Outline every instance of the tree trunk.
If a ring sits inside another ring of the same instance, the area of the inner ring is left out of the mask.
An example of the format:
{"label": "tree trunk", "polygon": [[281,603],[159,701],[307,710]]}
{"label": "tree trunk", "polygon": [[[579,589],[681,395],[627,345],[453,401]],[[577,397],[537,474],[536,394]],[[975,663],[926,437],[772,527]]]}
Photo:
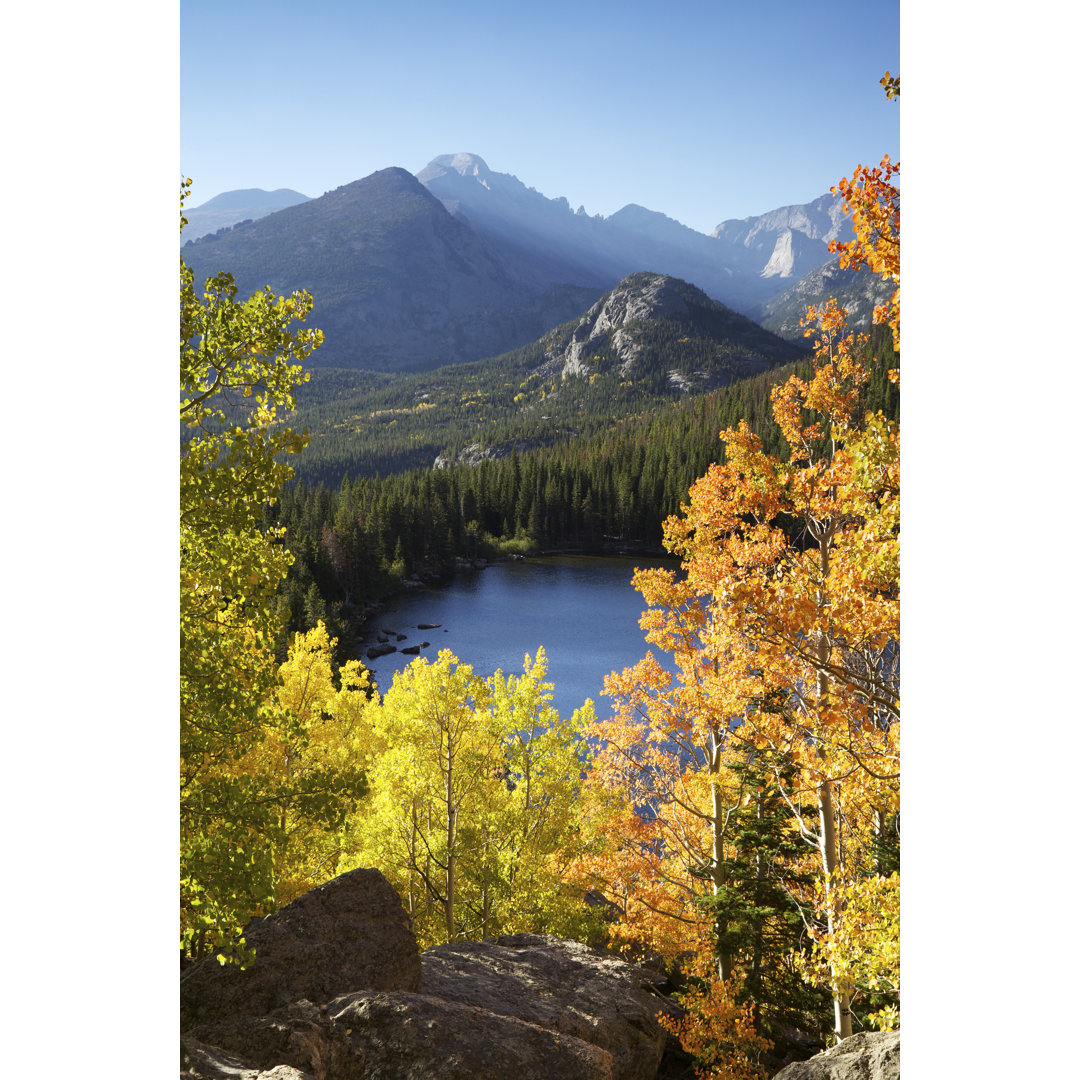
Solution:
{"label": "tree trunk", "polygon": [[454,940],[454,914],[456,871],[456,824],[457,812],[453,796],[453,745],[451,739],[448,743],[446,778],[446,840],[447,850],[446,873],[446,926],[447,942]]}
{"label": "tree trunk", "polygon": [[[818,788],[820,823],[820,843],[827,905],[829,910],[827,930],[830,938],[835,930],[835,920],[832,910],[833,881],[840,864],[838,839],[831,781],[823,774]],[[850,991],[840,985],[833,968],[832,973],[832,990],[834,1009],[834,1030],[838,1040],[846,1039],[852,1035]],[[823,628],[817,632],[816,649],[819,667],[817,681],[819,710],[827,704],[830,689],[825,667],[829,660],[830,644]],[[819,609],[823,609],[827,599],[824,586],[829,570],[829,551],[830,535],[826,529],[819,540],[819,546],[822,586],[818,598]]]}
{"label": "tree trunk", "polygon": [[[762,979],[764,920],[760,920],[755,926],[750,970],[747,986],[753,999],[753,1013],[755,1025],[760,1025],[760,1009],[762,997]],[[754,893],[755,905],[759,908],[764,907],[764,892],[767,873],[766,859],[760,840],[755,856],[755,889]],[[759,787],[756,805],[756,815],[761,823],[764,818],[765,796],[764,787]],[[759,837],[763,834],[759,828]]]}
{"label": "tree trunk", "polygon": [[[824,778],[819,786],[820,844],[823,865],[827,905],[831,901],[833,886],[833,876],[839,868],[836,826],[831,783]],[[852,1033],[850,1005],[850,993],[844,988],[839,986],[834,972],[832,989],[834,1009],[834,1030],[838,1040],[847,1039]],[[830,904],[827,929],[831,938],[836,928]]]}
{"label": "tree trunk", "polygon": [[[722,888],[726,883],[726,866],[724,861],[723,840],[723,807],[720,796],[719,786],[714,782],[712,786],[712,888],[714,899],[718,898]],[[726,921],[716,915],[714,926],[717,937],[717,959],[718,973],[721,980],[727,980],[732,972],[732,957],[719,947],[719,937],[727,931]],[[715,781],[719,766],[720,749],[715,732],[711,734],[710,757],[710,777]]]}

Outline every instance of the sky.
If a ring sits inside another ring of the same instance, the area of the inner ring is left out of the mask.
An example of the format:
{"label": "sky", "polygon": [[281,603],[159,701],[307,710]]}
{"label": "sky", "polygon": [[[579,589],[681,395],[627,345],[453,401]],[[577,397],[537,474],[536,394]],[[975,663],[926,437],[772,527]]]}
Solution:
{"label": "sky", "polygon": [[706,233],[728,218],[742,218],[818,197],[856,166],[899,156],[899,104],[886,98],[877,80],[899,70],[900,0],[760,0],[756,3],[688,0],[586,0],[523,4],[484,0],[400,0],[396,4],[313,0],[302,7],[273,0],[180,0],[180,168],[194,180],[191,206],[234,188],[291,188],[313,197],[392,165],[417,173],[437,155],[467,151],[545,195],[605,216],[636,202]]}

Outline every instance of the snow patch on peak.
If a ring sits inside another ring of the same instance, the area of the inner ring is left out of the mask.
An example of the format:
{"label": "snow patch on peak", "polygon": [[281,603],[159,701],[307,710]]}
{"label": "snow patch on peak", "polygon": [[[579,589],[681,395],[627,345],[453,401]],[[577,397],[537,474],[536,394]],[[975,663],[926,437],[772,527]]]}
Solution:
{"label": "snow patch on peak", "polygon": [[477,155],[465,152],[460,152],[452,155],[441,155],[432,160],[428,167],[430,169],[435,166],[454,171],[463,176],[474,176],[480,178],[490,175],[490,170],[484,160]]}

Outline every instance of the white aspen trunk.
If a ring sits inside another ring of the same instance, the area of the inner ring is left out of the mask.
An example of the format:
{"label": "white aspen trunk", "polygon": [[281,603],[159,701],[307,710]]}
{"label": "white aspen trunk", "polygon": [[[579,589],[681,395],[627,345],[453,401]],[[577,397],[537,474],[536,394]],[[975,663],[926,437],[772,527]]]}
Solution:
{"label": "white aspen trunk", "polygon": [[416,849],[417,827],[415,801],[411,808],[411,825],[409,837],[409,863],[408,886],[408,910],[411,918],[415,918],[415,897],[414,893],[416,872],[417,868],[416,861]]}
{"label": "white aspen trunk", "polygon": [[[831,783],[824,779],[819,786],[820,840],[827,903],[831,901],[833,876],[839,868],[835,816]],[[839,1041],[852,1035],[850,994],[838,984],[834,969],[833,976],[834,1031]],[[828,932],[831,938],[836,928],[830,904],[827,926]]]}
{"label": "white aspen trunk", "polygon": [[525,756],[525,787],[521,850],[524,851],[528,839],[529,821],[531,806],[531,745]]}
{"label": "white aspen trunk", "polygon": [[447,943],[454,939],[454,914],[456,871],[456,853],[455,849],[457,812],[453,797],[453,737],[448,735],[447,765],[446,774],[446,840],[447,850],[446,873],[446,924]]}
{"label": "white aspen trunk", "polygon": [[[753,1010],[755,1025],[760,1021],[761,984],[762,978],[762,942],[763,926],[759,925],[759,929],[755,932],[749,986],[754,999]],[[763,852],[759,846],[755,858],[755,903],[760,906],[763,900],[763,891],[767,873],[766,860]],[[758,791],[756,814],[759,822],[763,821],[765,796],[763,788]]]}
{"label": "white aspen trunk", "polygon": [[[712,889],[714,898],[718,897],[722,887],[726,882],[726,867],[724,859],[722,827],[723,809],[718,785],[712,782]],[[732,972],[732,957],[718,947],[717,952],[717,966],[720,979],[725,980],[729,978]],[[710,777],[715,782],[718,771],[720,752],[715,732],[710,735]],[[717,919],[714,924],[718,934],[727,928]]]}
{"label": "white aspen trunk", "polygon": [[[840,866],[835,807],[830,779],[823,776],[818,788],[820,823],[820,844],[827,904],[829,909],[827,928],[831,938],[836,928],[831,903],[834,877]],[[834,1009],[834,1030],[838,1040],[846,1039],[852,1035],[850,993],[840,985],[833,967],[832,974],[832,990]],[[819,664],[817,683],[819,708],[827,703],[829,692],[829,680],[824,668],[829,659],[829,642],[823,629],[818,630],[816,644],[817,659]],[[828,536],[824,533],[819,541],[822,581],[827,578],[829,566]],[[818,598],[819,606],[824,606],[826,599],[823,586]]]}

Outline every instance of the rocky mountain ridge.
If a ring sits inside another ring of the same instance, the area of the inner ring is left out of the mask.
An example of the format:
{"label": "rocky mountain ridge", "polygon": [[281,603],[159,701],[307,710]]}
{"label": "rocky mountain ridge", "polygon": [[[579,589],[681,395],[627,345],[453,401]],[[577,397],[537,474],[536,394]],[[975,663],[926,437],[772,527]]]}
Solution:
{"label": "rocky mountain ridge", "polygon": [[555,331],[547,337],[553,341],[548,350],[549,363],[561,365],[561,378],[588,377],[596,373],[602,357],[607,356],[617,362],[619,375],[624,378],[637,376],[649,362],[664,364],[672,350],[663,350],[664,356],[651,346],[659,324],[676,326],[676,344],[688,344],[692,337],[707,331],[713,339],[716,357],[726,353],[722,371],[707,363],[707,370],[691,371],[680,365],[666,372],[682,390],[694,381],[708,383],[698,388],[706,389],[760,372],[774,365],[798,358],[798,354],[747,318],[716,302],[690,283],[666,275],[644,272],[627,276],[580,318],[567,344],[562,345]]}
{"label": "rocky mountain ridge", "polygon": [[865,330],[870,326],[874,307],[888,302],[895,289],[895,284],[866,268],[858,270],[841,269],[835,256],[827,263],[809,272],[783,292],[762,304],[760,325],[785,339],[795,341],[804,340],[800,320],[805,314],[808,306],[819,304],[831,296],[848,312],[848,326]]}
{"label": "rocky mountain ridge", "polygon": [[503,239],[514,238],[535,255],[576,265],[608,282],[643,269],[661,272],[693,282],[712,297],[753,318],[761,302],[784,287],[771,279],[794,279],[828,259],[828,242],[851,234],[838,196],[823,195],[809,204],[788,206],[757,217],[721,223],[709,237],[663,214],[632,203],[608,217],[586,215],[583,206],[573,212],[566,198],[548,199],[510,174],[493,172],[478,154],[459,153],[436,158],[416,175],[455,214],[466,217],[481,233]]}
{"label": "rocky mountain ridge", "polygon": [[[306,288],[316,299],[311,323],[325,331],[326,343],[310,360],[312,366],[400,372],[493,357],[524,345],[588,308],[602,293],[630,274],[652,271],[691,282],[714,300],[753,318],[798,276],[828,259],[827,242],[844,228],[838,199],[831,196],[740,222],[723,222],[710,238],[646,207],[630,204],[607,218],[572,210],[566,199],[548,199],[509,174],[495,173],[475,154],[438,156],[415,177],[400,167],[385,169],[333,191],[184,244],[182,253],[199,281],[225,268],[234,274],[241,295],[268,286],[280,294]],[[249,193],[237,191],[205,204],[239,205]]]}
{"label": "rocky mountain ridge", "polygon": [[[787,342],[711,298],[690,283],[665,275],[643,272],[626,277],[582,315],[555,328],[533,343],[490,361],[411,376],[400,385],[410,387],[415,399],[425,401],[424,431],[414,433],[417,448],[430,440],[438,426],[442,405],[483,393],[486,431],[501,430],[495,442],[476,429],[481,438],[460,443],[456,453],[438,452],[434,468],[492,460],[579,435],[579,424],[586,415],[599,413],[611,418],[642,413],[681,396],[711,391],[783,364],[794,363],[808,355],[805,344]],[[398,438],[410,429],[412,418],[401,416]]]}

